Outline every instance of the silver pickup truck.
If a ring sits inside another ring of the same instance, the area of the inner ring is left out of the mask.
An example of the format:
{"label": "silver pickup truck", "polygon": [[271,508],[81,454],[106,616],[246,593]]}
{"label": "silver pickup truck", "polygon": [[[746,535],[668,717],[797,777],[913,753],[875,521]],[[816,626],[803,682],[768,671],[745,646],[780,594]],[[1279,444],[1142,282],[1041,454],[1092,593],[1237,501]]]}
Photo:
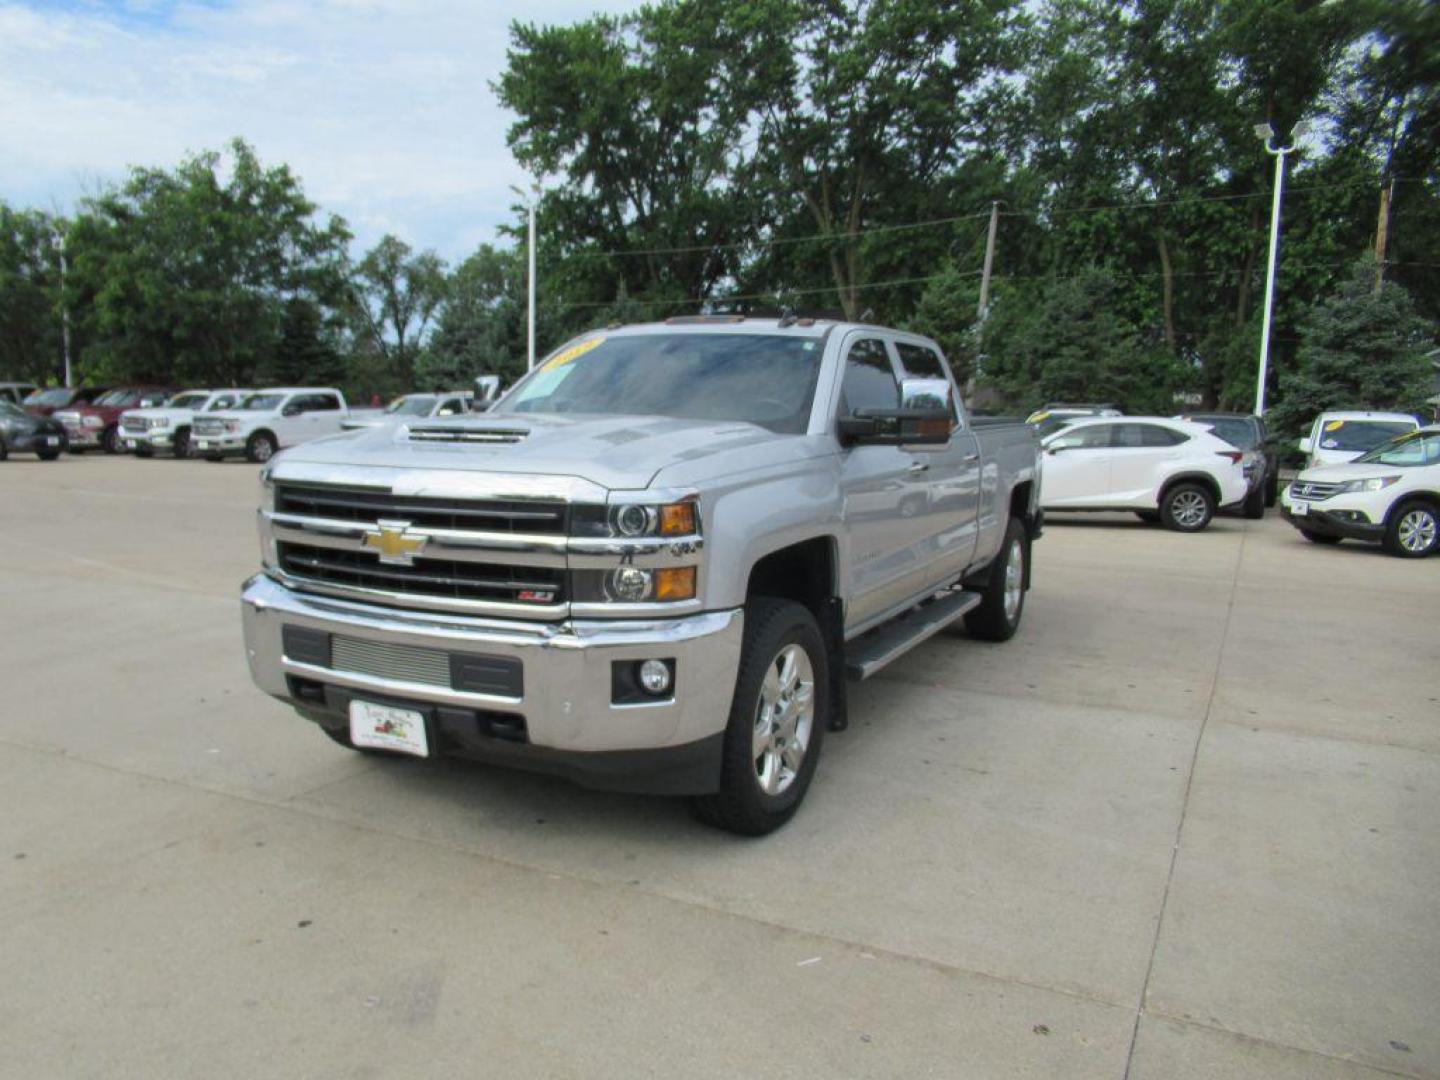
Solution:
{"label": "silver pickup truck", "polygon": [[1027,426],[971,423],[939,348],[917,335],[846,322],[710,316],[595,331],[558,349],[483,416],[419,421],[313,441],[281,453],[262,470],[261,572],[243,585],[244,638],[253,679],[343,745],[370,752],[461,756],[560,774],[592,787],[693,797],[700,818],[734,832],[762,835],[789,820],[812,781],[825,732],[846,727],[846,678],[862,679],[961,618],[972,637],[1001,642],[1016,633],[1029,584],[1031,543],[1040,533],[1038,448]]}

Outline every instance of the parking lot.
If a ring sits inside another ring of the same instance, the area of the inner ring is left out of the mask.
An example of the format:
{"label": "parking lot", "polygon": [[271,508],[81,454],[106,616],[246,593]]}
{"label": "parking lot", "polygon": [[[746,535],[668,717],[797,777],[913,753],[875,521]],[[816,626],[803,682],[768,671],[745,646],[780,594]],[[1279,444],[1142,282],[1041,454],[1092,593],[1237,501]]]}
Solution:
{"label": "parking lot", "polygon": [[699,826],[675,802],[589,793],[552,779],[461,764],[374,760],[345,752],[250,684],[240,640],[238,584],[257,567],[255,466],[86,456],[47,464],[16,458],[0,466],[5,709],[0,710],[0,1076],[70,1076],[923,1077],[1343,1078],[1440,1075],[1440,658],[1434,634],[1440,564],[1306,544],[1281,520],[1222,519],[1203,535],[1181,537],[1115,514],[1054,522],[1038,546],[1025,626],[1008,646],[940,637],[854,690],[851,730],[830,739],[805,809],[779,834],[749,842]]}

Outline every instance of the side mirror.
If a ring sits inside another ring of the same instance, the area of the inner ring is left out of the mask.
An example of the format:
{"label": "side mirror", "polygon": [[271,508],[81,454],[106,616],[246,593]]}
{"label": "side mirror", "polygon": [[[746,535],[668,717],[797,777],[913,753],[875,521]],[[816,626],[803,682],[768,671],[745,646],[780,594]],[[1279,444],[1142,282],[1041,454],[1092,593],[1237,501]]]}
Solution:
{"label": "side mirror", "polygon": [[951,406],[951,388],[947,379],[905,379],[901,385],[901,409],[859,409],[838,420],[837,429],[842,441],[854,444],[885,445],[943,445],[949,442],[954,416]]}
{"label": "side mirror", "polygon": [[908,412],[929,411],[941,411],[953,415],[951,386],[948,380],[941,378],[907,378],[901,382],[901,409]]}

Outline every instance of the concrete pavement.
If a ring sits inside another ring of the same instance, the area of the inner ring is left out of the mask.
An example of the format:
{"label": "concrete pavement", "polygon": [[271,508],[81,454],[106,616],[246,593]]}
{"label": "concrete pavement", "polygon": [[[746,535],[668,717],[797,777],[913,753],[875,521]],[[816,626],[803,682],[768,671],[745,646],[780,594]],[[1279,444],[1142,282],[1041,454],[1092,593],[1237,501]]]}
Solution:
{"label": "concrete pavement", "polygon": [[237,585],[256,566],[254,466],[93,457],[0,463],[0,611],[0,926],[0,1076],[546,1077],[1440,1077],[1440,652],[1433,640],[1440,562],[1407,563],[1356,547],[1314,548],[1281,521],[1222,520],[1204,535],[1182,538],[1116,515],[1055,522],[1035,551],[1036,582],[1020,636],[1002,647],[944,636],[855,689],[851,730],[831,738],[805,810],[780,834],[746,842],[699,827],[673,802],[587,793],[558,781],[469,765],[368,759],[348,754],[249,685],[240,644]]}

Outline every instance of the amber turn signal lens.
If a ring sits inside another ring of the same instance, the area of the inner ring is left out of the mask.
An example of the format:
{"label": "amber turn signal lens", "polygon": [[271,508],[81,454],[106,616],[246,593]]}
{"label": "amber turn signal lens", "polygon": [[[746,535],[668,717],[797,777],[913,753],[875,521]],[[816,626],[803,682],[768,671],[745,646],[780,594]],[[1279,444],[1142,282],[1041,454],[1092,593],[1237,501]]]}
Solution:
{"label": "amber turn signal lens", "polygon": [[655,572],[655,599],[661,601],[677,601],[693,599],[696,591],[696,567],[660,569]]}
{"label": "amber turn signal lens", "polygon": [[680,536],[692,534],[695,530],[695,505],[692,501],[665,505],[660,507],[659,533],[663,536]]}

